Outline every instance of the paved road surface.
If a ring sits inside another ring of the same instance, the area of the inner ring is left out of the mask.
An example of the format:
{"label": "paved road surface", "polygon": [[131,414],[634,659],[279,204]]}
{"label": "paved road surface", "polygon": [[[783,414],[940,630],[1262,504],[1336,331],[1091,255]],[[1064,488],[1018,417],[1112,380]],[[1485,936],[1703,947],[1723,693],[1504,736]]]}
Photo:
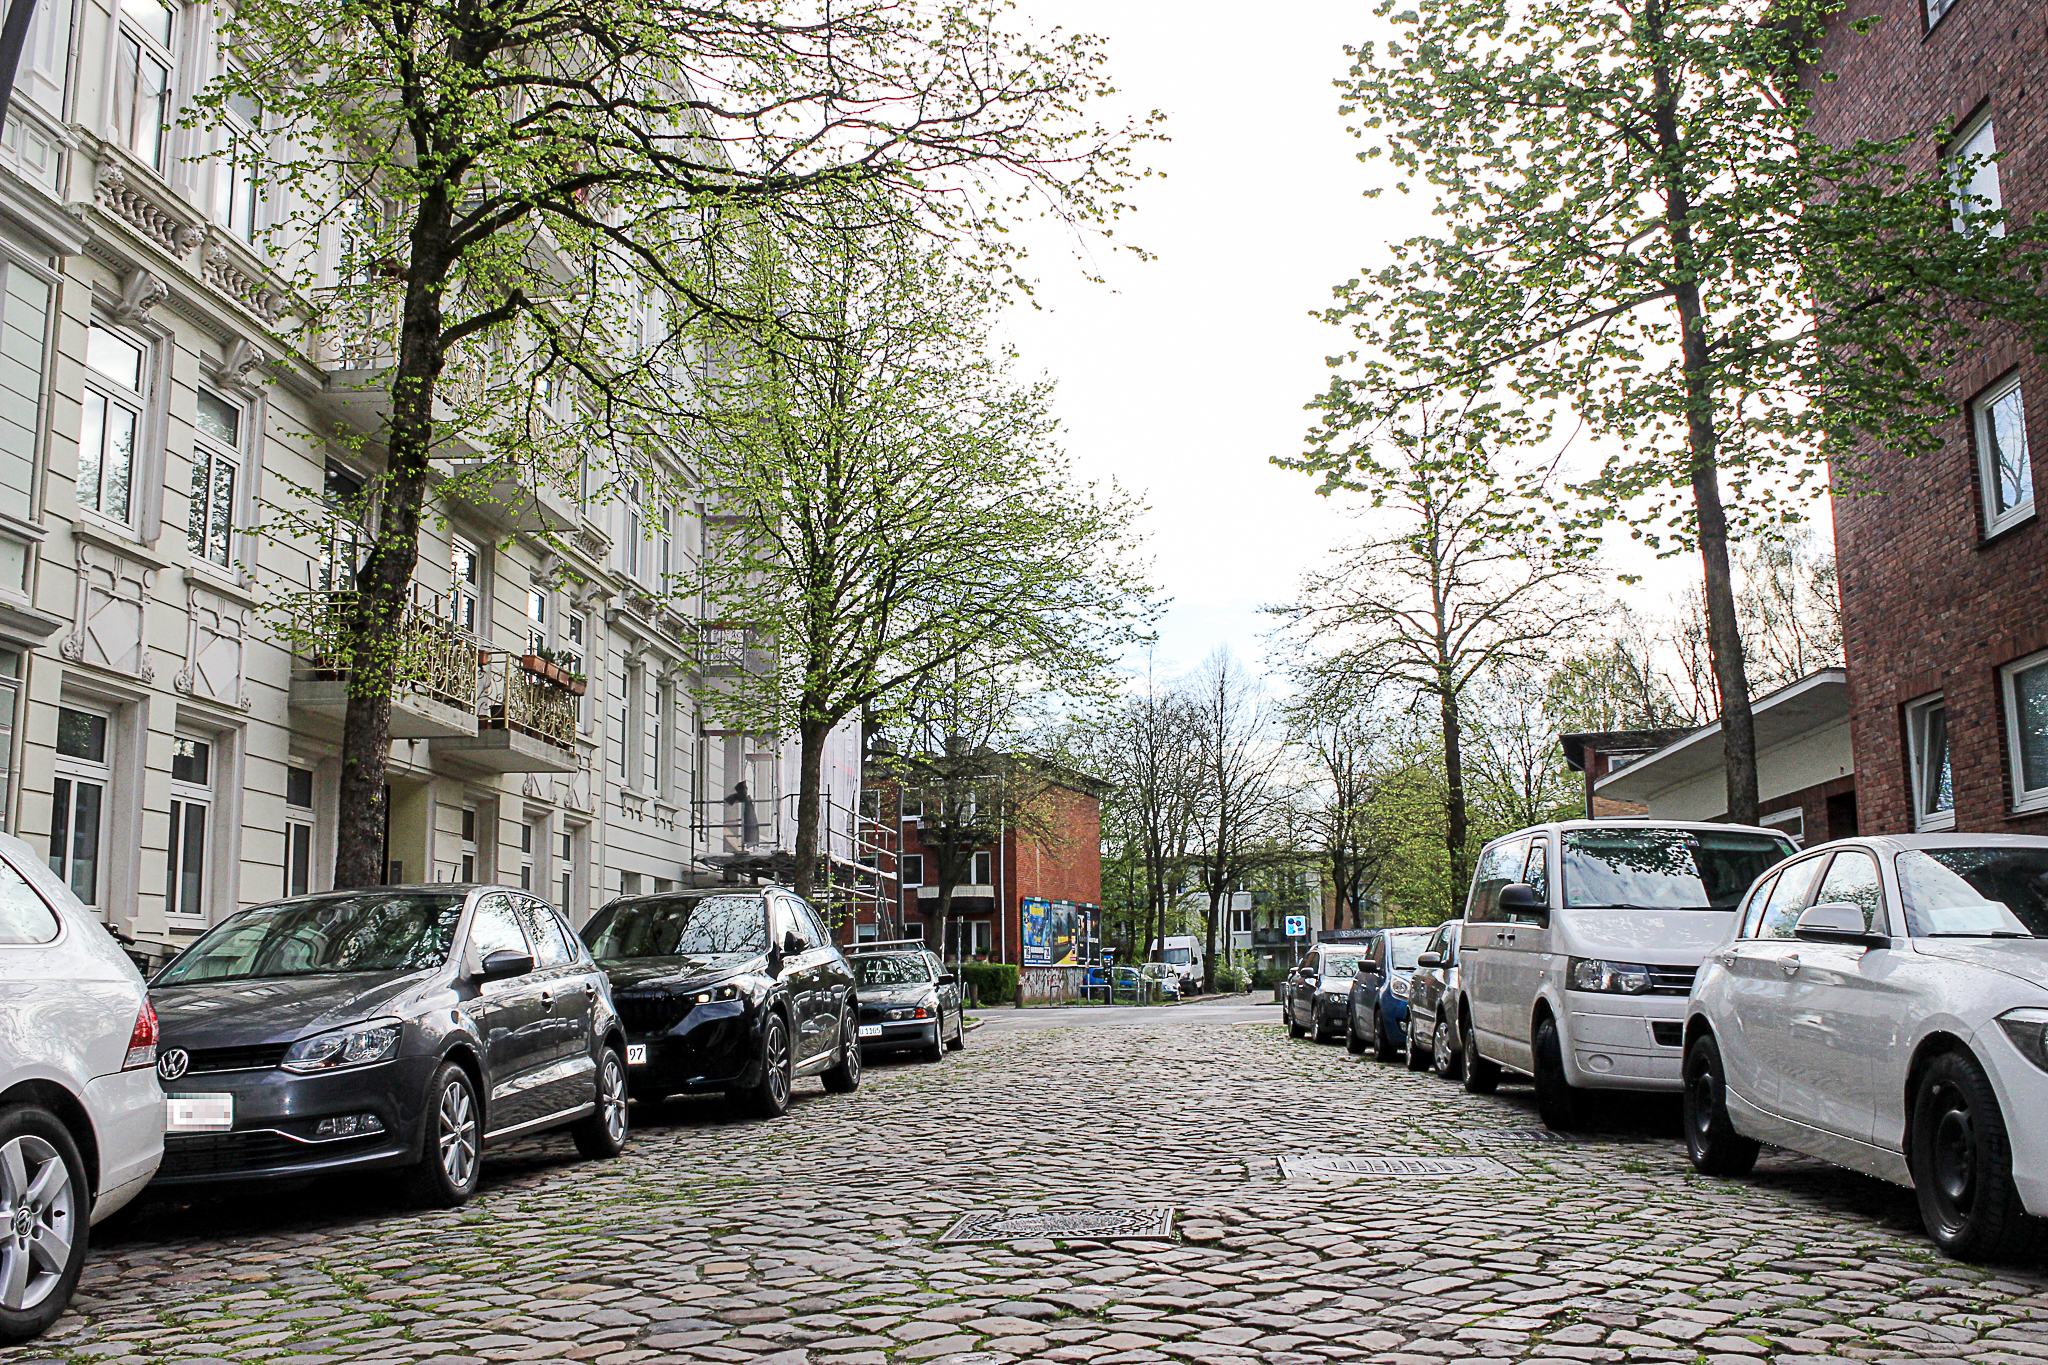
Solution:
{"label": "paved road surface", "polygon": [[1271,1003],[1253,1004],[1249,1002],[1266,998],[1264,994],[1187,1004],[1140,1007],[1124,1006],[1078,1006],[1022,1009],[1000,1008],[969,1011],[984,1022],[980,1031],[984,1036],[1020,1030],[1106,1026],[1180,1028],[1204,1025],[1271,1022],[1279,1018],[1277,1006]]}
{"label": "paved road surface", "polygon": [[[75,1311],[42,1343],[0,1352],[0,1362],[481,1362],[540,1360],[836,1365],[1196,1362],[1200,1365],[1515,1360],[1817,1364],[1821,1360],[2020,1362],[2048,1361],[2048,1279],[2038,1266],[1990,1270],[1943,1261],[1920,1236],[1908,1194],[1807,1161],[1775,1157],[1748,1181],[1697,1180],[1682,1162],[1669,1105],[1618,1106],[1592,1142],[1535,1144],[1526,1089],[1478,1099],[1434,1079],[1286,1037],[1267,1009],[1251,1027],[1163,1009],[1126,1028],[1066,1015],[971,1035],[966,1053],[874,1069],[857,1097],[830,1096],[806,1082],[793,1113],[773,1124],[737,1120],[712,1101],[641,1112],[629,1155],[608,1165],[579,1163],[565,1139],[530,1144],[488,1163],[485,1190],[466,1210],[420,1215],[361,1185],[152,1207],[96,1252]],[[942,1246],[939,1239],[963,1214],[1020,1209],[1176,1208],[1174,1241],[1017,1233],[1011,1241]],[[1469,1169],[1452,1177],[1318,1179],[1275,1162],[1314,1153],[1460,1159]]]}

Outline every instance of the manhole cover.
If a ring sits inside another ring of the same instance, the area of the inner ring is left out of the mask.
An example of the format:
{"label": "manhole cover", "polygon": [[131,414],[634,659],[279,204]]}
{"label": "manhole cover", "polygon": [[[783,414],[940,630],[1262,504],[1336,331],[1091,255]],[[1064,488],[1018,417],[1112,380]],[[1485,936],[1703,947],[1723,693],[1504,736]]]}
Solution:
{"label": "manhole cover", "polygon": [[1172,1208],[1123,1208],[1068,1210],[990,1210],[967,1214],[954,1223],[939,1240],[941,1244],[1000,1241],[1035,1238],[1140,1239],[1170,1239],[1172,1235]]}
{"label": "manhole cover", "polygon": [[1505,1176],[1513,1174],[1507,1166],[1489,1157],[1339,1156],[1312,1155],[1275,1158],[1284,1179],[1339,1178],[1355,1176],[1406,1177],[1444,1177],[1464,1175]]}

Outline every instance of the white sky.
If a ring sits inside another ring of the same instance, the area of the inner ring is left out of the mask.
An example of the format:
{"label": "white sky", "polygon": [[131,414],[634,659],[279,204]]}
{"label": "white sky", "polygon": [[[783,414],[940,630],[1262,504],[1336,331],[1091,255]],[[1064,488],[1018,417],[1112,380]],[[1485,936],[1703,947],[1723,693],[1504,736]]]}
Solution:
{"label": "white sky", "polygon": [[[1130,110],[1162,109],[1171,140],[1144,153],[1167,177],[1138,187],[1137,210],[1117,232],[1157,254],[1152,262],[1096,248],[1106,285],[1086,281],[1063,236],[1031,234],[1043,311],[1014,310],[1004,328],[1027,369],[1054,377],[1068,449],[1084,477],[1115,478],[1146,495],[1154,581],[1171,601],[1157,657],[1162,675],[1192,668],[1220,643],[1256,666],[1268,651],[1260,605],[1287,599],[1302,575],[1353,529],[1340,501],[1315,497],[1311,476],[1272,467],[1269,457],[1298,453],[1311,420],[1302,406],[1328,382],[1324,356],[1341,349],[1349,335],[1309,317],[1339,284],[1379,257],[1378,245],[1422,230],[1428,219],[1422,203],[1361,195],[1386,168],[1356,160],[1361,144],[1345,131],[1332,82],[1349,68],[1342,49],[1379,26],[1361,0],[1296,0],[1252,23],[1240,7],[1137,0],[1025,0],[1034,24],[1094,32],[1109,39],[1109,68]],[[1630,565],[1649,579],[1631,599],[1658,612],[1698,574],[1689,558]]]}

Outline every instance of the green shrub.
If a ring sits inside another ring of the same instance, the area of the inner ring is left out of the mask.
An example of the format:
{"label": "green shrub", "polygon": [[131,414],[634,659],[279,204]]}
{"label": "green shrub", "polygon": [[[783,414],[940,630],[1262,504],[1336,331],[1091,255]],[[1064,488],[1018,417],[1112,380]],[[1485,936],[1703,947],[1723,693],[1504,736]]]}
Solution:
{"label": "green shrub", "polygon": [[1253,989],[1276,989],[1284,980],[1287,975],[1287,969],[1278,967],[1256,969],[1252,974],[1251,985]]}
{"label": "green shrub", "polygon": [[962,963],[959,970],[963,986],[972,991],[977,1003],[985,1005],[1013,1005],[1017,999],[1019,971],[1016,965],[981,962]]}
{"label": "green shrub", "polygon": [[1216,991],[1227,994],[1243,993],[1247,988],[1245,977],[1239,972],[1229,967],[1219,967],[1215,973],[1214,980]]}

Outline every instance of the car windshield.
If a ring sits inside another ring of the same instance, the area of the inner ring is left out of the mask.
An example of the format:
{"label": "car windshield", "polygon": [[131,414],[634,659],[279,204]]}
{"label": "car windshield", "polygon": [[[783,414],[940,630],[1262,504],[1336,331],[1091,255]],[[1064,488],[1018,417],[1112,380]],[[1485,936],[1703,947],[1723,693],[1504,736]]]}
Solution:
{"label": "car windshield", "polygon": [[593,956],[601,961],[673,956],[710,956],[760,953],[767,950],[766,901],[759,895],[713,894],[651,898],[619,904],[586,928],[585,936]]}
{"label": "car windshield", "polygon": [[183,952],[154,979],[157,985],[346,973],[410,972],[438,965],[446,961],[465,899],[461,893],[387,893],[300,901],[253,908],[223,922]]}
{"label": "car windshield", "polygon": [[1170,964],[1184,965],[1190,962],[1190,948],[1169,948],[1162,953],[1163,961]]}
{"label": "car windshield", "polygon": [[2048,937],[2048,848],[2028,847],[1964,846],[1899,852],[1895,861],[1909,933],[1914,936],[1990,937]]}
{"label": "car windshield", "polygon": [[1773,836],[1734,831],[1617,828],[1568,831],[1562,837],[1564,903],[1567,907],[1732,910],[1758,876],[1793,852],[1792,845]]}
{"label": "car windshield", "polygon": [[1320,974],[1326,977],[1349,979],[1355,976],[1365,956],[1363,951],[1345,954],[1326,954]]}
{"label": "car windshield", "polygon": [[889,985],[923,983],[932,980],[932,974],[928,960],[919,954],[879,954],[856,956],[854,963],[859,983],[863,985]]}
{"label": "car windshield", "polygon": [[1413,934],[1388,934],[1388,944],[1392,967],[1397,970],[1412,971],[1416,969],[1418,959],[1433,935],[1431,931]]}

